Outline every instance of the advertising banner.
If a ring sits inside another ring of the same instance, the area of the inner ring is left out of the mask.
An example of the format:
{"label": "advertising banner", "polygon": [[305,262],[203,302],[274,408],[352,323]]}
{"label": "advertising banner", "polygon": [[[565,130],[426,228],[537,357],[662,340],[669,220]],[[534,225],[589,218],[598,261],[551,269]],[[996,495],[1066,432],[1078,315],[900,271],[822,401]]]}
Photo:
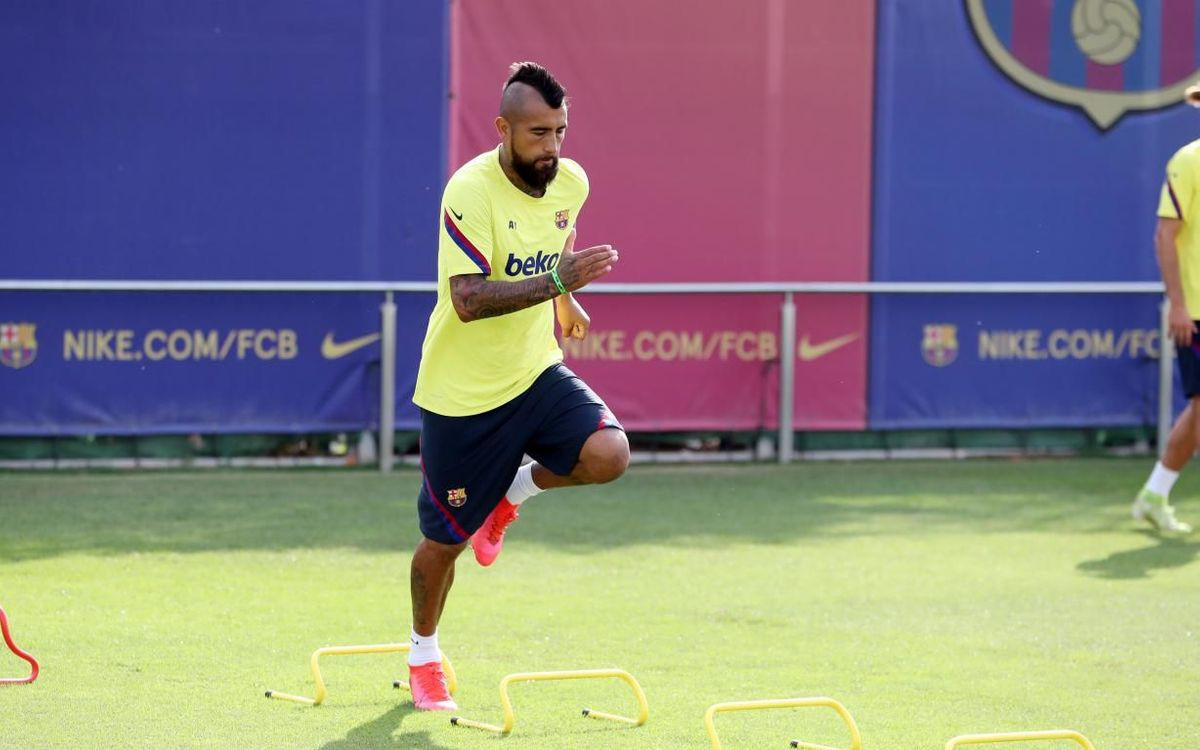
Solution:
{"label": "advertising banner", "polygon": [[[590,177],[591,193],[580,217],[578,247],[611,242],[621,251],[621,260],[607,282],[866,281],[868,271],[871,119],[875,3],[868,0],[826,3],[658,0],[496,2],[492,0],[460,0],[452,8],[451,169],[499,142],[493,125],[508,64],[532,58],[548,67],[568,89],[570,118],[563,154],[579,161]],[[768,342],[779,333],[779,297],[683,295],[611,297],[583,293],[590,311],[594,306],[598,341],[569,345],[568,358],[632,429],[752,428],[773,423],[778,369]],[[866,298],[814,296],[797,302],[800,331],[813,359],[798,363],[797,419],[802,428],[859,429],[865,427]]]}
{"label": "advertising banner", "polygon": [[[6,279],[433,281],[436,264],[437,208],[445,171],[448,11],[445,0],[213,3],[50,0],[0,4],[0,79],[5,95],[0,174],[0,250]],[[361,429],[378,422],[379,295],[3,293],[0,298],[0,433],[13,435]],[[401,428],[417,425],[411,394],[430,298],[398,295],[397,419]]]}
{"label": "advertising banner", "polygon": [[[1181,84],[1197,77],[1196,1],[1142,0],[1107,4],[1103,14],[1086,10],[1094,4],[1032,0],[966,0],[953,9],[913,0],[880,3],[875,135],[872,279],[876,281],[1158,281],[1153,239],[1156,209],[1167,159],[1200,132],[1196,111],[1182,104]],[[1157,379],[1150,357],[1157,351],[1158,301],[1152,297],[1034,295],[1004,298],[882,295],[872,300],[869,426],[875,428],[1150,424],[1156,419]]]}
{"label": "advertising banner", "polygon": [[877,301],[875,313],[888,319],[886,336],[874,336],[871,387],[872,425],[891,429],[939,426],[1016,428],[1154,424],[1157,419],[1158,356],[1159,352],[1158,305],[1156,298],[1118,295],[1089,295],[1077,298],[1045,295],[943,295],[930,299],[897,294]]}
{"label": "advertising banner", "polygon": [[[25,293],[5,292],[0,298],[0,431],[4,435],[200,433],[227,432],[294,432],[355,430],[379,425],[380,294],[159,294]],[[414,428],[418,421],[411,399],[422,336],[433,301],[431,294],[397,296],[398,427]]]}
{"label": "advertising banner", "polygon": [[[593,319],[593,330],[585,341],[563,341],[567,364],[598,390],[627,429],[652,431],[691,429],[772,430],[778,427],[781,295],[705,295],[696,297],[591,295],[579,295]],[[836,429],[857,423],[864,381],[853,374],[865,372],[860,357],[864,328],[861,299],[805,297],[797,298],[796,401],[794,424],[800,430]]]}

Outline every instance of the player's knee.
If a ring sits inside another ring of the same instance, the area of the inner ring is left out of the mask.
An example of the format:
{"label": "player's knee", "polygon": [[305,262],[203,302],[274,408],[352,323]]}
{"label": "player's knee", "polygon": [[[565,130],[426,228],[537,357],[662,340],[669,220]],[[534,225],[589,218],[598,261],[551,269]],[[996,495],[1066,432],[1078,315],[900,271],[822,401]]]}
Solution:
{"label": "player's knee", "polygon": [[624,433],[619,430],[607,429],[595,434],[594,438],[600,438],[594,446],[587,446],[593,449],[584,452],[584,478],[591,483],[607,483],[619,478],[627,469],[630,458],[628,441]]}
{"label": "player's knee", "polygon": [[443,564],[452,564],[457,557],[462,553],[467,546],[467,542],[455,543],[448,543],[438,542],[428,538],[423,538],[418,544],[414,554],[414,560],[420,559]]}
{"label": "player's knee", "polygon": [[1184,411],[1179,416],[1176,421],[1179,422],[1188,421],[1192,426],[1200,425],[1200,396],[1194,396],[1189,399]]}

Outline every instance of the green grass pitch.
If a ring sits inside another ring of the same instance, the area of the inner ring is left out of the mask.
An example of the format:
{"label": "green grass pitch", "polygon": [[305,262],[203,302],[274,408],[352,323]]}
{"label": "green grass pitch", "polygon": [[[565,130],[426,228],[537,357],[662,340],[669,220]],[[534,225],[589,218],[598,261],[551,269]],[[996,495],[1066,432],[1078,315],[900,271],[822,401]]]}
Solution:
{"label": "green grass pitch", "polygon": [[[1,475],[0,480],[0,603],[9,615],[15,641],[41,661],[42,674],[33,685],[0,686],[0,748],[489,748],[517,750],[709,748],[701,717],[715,702],[828,695],[845,703],[859,724],[866,750],[939,749],[957,733],[1076,728],[1103,750],[1200,747],[1200,642],[1200,540],[1163,538],[1132,524],[1127,506],[1152,463],[1146,459],[1051,460],[635,467],[615,485],[550,492],[530,500],[495,567],[481,570],[466,553],[441,628],[442,645],[459,671],[461,715],[499,723],[498,684],[507,672],[620,667],[636,675],[650,700],[650,723],[633,729],[581,718],[580,707],[633,714],[629,690],[618,680],[515,685],[516,729],[507,740],[450,725],[445,714],[416,713],[390,680],[404,676],[403,656],[341,656],[322,662],[329,698],[318,709],[265,699],[265,689],[312,695],[308,656],[318,646],[404,641],[409,629],[408,562],[416,537],[414,498],[419,476],[407,468],[387,477],[366,471],[171,472]],[[719,715],[724,748],[785,748],[791,738],[846,747],[846,734],[832,711],[805,709]],[[1199,481],[1186,473],[1175,494],[1182,518],[1200,521]],[[27,665],[0,647],[0,677],[27,675]]]}

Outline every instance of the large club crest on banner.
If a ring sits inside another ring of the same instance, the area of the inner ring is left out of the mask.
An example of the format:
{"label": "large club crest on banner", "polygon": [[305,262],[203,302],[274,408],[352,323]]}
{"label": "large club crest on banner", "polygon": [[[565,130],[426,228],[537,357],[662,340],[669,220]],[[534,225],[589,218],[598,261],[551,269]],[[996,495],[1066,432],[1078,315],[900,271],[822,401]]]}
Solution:
{"label": "large club crest on banner", "polygon": [[1184,101],[1184,89],[1200,77],[1200,56],[1197,52],[1200,39],[1200,0],[965,0],[970,22],[984,51],[1006,75],[1023,87],[1047,99],[1082,108],[1101,130],[1111,128],[1127,111],[1160,109]]}

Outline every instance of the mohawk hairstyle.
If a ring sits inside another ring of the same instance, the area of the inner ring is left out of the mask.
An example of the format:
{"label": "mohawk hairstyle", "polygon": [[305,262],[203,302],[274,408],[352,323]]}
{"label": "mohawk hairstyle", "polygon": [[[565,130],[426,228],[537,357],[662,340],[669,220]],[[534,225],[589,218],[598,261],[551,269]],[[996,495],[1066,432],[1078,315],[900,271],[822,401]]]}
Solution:
{"label": "mohawk hairstyle", "polygon": [[535,62],[528,61],[524,62],[515,62],[509,67],[510,73],[503,87],[505,91],[514,83],[523,83],[536,89],[549,107],[556,109],[562,107],[567,94],[564,88],[546,68]]}

